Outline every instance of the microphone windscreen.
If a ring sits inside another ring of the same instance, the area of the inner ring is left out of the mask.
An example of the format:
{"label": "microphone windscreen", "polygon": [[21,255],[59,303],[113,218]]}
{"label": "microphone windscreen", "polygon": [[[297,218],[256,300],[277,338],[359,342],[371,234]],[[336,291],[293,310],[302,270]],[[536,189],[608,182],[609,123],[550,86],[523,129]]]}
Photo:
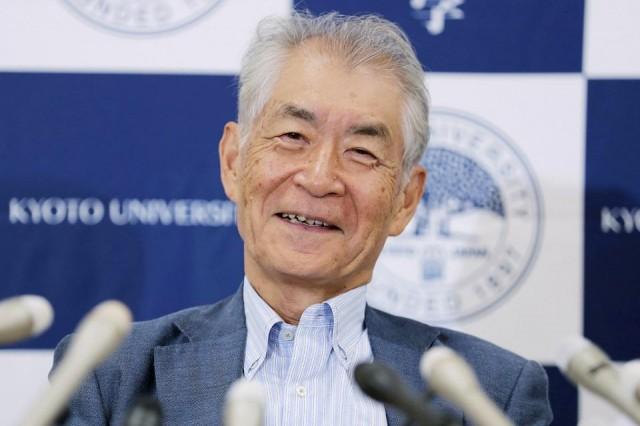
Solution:
{"label": "microphone windscreen", "polygon": [[132,316],[128,308],[120,302],[114,301],[107,301],[100,304],[90,311],[81,321],[75,332],[72,336],[68,347],[62,359],[50,376],[50,385],[27,414],[21,426],[41,426],[49,424],[64,410],[73,394],[92,371],[112,353],[116,350],[132,327]]}
{"label": "microphone windscreen", "polygon": [[36,295],[26,295],[21,296],[22,302],[32,314],[33,321],[32,328],[32,337],[40,334],[50,327],[53,321],[54,313],[52,306],[44,297]]}
{"label": "microphone windscreen", "polygon": [[420,371],[423,378],[429,381],[438,393],[444,393],[446,398],[450,398],[480,388],[475,373],[467,363],[456,353],[448,347],[441,346],[437,346],[430,349],[424,353],[420,361]]}
{"label": "microphone windscreen", "polygon": [[125,423],[125,426],[161,426],[163,421],[163,411],[160,402],[153,396],[148,395],[139,397],[130,410]]}
{"label": "microphone windscreen", "polygon": [[365,394],[374,399],[380,402],[392,404],[396,404],[400,396],[404,396],[404,385],[395,374],[393,371],[384,365],[374,361],[369,363],[362,363],[356,366],[354,370],[354,377],[356,382]]}
{"label": "microphone windscreen", "polygon": [[261,426],[264,420],[265,402],[266,397],[264,388],[260,383],[242,378],[233,383],[227,394],[224,412],[224,422],[225,426]]}
{"label": "microphone windscreen", "polygon": [[91,310],[82,320],[72,338],[67,357],[78,355],[90,362],[89,367],[93,368],[113,352],[121,343],[124,337],[130,333],[132,325],[132,315],[127,306],[117,300],[110,300],[101,303]]}
{"label": "microphone windscreen", "polygon": [[482,388],[471,366],[459,354],[447,347],[437,346],[426,351],[420,361],[420,372],[422,376],[435,392],[456,405],[463,410],[468,417],[480,426],[512,426],[512,422],[507,417],[486,394]]}
{"label": "microphone windscreen", "polygon": [[591,342],[582,336],[576,335],[567,337],[560,346],[556,354],[556,364],[564,372],[568,371],[570,363],[574,356],[593,345]]}
{"label": "microphone windscreen", "polygon": [[0,301],[0,344],[11,344],[40,334],[50,326],[53,320],[53,309],[47,300],[40,296],[32,295],[25,295],[10,298]]}

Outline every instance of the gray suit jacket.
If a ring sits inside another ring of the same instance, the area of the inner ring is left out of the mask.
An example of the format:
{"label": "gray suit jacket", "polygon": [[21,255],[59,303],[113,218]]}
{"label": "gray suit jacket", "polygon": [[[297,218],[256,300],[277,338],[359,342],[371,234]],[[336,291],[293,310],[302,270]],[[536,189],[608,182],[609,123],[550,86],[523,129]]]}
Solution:
{"label": "gray suit jacket", "polygon": [[[165,412],[165,425],[220,425],[225,395],[231,383],[243,375],[244,352],[247,333],[242,296],[240,292],[213,305],[188,309],[154,320],[135,324],[132,332],[120,349],[89,377],[72,400],[66,425],[122,425],[130,405],[140,393],[153,394],[158,398]],[[418,370],[419,360],[425,349],[435,344],[446,345],[461,354],[472,366],[485,390],[517,425],[549,425],[552,417],[547,394],[547,377],[541,366],[482,340],[454,331],[432,327],[366,307],[365,321],[374,358],[396,369],[413,388],[421,390],[425,387]],[[401,426],[404,421],[403,416],[391,408],[386,410],[389,426]],[[436,404],[462,420],[464,414],[446,401],[437,398]],[[54,367],[59,361],[69,340],[69,335],[55,348]]]}

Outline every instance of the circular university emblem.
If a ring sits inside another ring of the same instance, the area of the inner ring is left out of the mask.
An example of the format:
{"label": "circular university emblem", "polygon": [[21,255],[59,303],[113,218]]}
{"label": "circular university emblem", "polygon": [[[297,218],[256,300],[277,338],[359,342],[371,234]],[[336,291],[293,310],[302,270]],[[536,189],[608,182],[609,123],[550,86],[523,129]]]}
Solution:
{"label": "circular university emblem", "polygon": [[429,170],[427,190],[413,220],[399,237],[389,239],[377,264],[370,299],[373,304],[388,311],[431,323],[444,323],[471,317],[494,306],[520,283],[534,261],[541,237],[542,199],[534,175],[523,156],[507,138],[491,125],[473,116],[449,110],[434,110],[431,114],[431,139],[429,147],[420,162]]}
{"label": "circular university emblem", "polygon": [[147,34],[158,33],[173,30],[189,24],[205,15],[223,0],[139,0],[135,1],[125,0],[63,0],[83,17],[99,25],[112,30],[133,34]]}

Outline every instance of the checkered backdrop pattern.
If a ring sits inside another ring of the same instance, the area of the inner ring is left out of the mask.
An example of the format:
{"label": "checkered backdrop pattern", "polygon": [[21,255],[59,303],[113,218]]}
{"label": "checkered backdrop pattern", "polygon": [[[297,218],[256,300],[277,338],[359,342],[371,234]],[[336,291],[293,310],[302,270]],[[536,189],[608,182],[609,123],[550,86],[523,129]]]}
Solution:
{"label": "checkered backdrop pattern", "polygon": [[[386,245],[369,295],[371,303],[390,312],[471,332],[545,364],[557,425],[613,424],[615,415],[591,396],[577,392],[553,366],[554,353],[565,335],[585,334],[620,362],[637,358],[640,303],[636,283],[640,225],[640,4],[635,0],[567,0],[560,2],[489,0],[307,0],[294,6],[314,12],[377,13],[397,23],[407,32],[423,64],[433,104],[431,152],[422,160],[432,171],[428,194],[409,230]],[[111,297],[125,301],[141,321],[189,306],[210,303],[234,292],[242,278],[242,247],[234,225],[235,207],[226,200],[218,179],[217,142],[224,123],[235,118],[235,80],[242,53],[258,21],[266,15],[288,15],[294,8],[290,0],[155,0],[141,3],[121,0],[0,0],[0,299],[29,292],[51,299],[57,314],[53,327],[40,337],[0,351],[0,424],[14,424],[46,380],[53,347],[93,305]]]}

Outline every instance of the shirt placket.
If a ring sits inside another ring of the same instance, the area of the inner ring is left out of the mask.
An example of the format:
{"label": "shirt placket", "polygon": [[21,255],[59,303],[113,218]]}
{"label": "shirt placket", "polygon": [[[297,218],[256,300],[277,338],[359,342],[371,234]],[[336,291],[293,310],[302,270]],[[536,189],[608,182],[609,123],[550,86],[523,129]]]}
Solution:
{"label": "shirt placket", "polygon": [[326,399],[326,395],[320,395],[321,387],[318,382],[324,378],[327,363],[331,350],[330,342],[328,337],[330,333],[330,325],[322,326],[297,326],[291,361],[285,384],[285,416],[283,424],[293,424],[300,425],[309,424],[305,419],[314,417],[315,412],[322,399]]}

